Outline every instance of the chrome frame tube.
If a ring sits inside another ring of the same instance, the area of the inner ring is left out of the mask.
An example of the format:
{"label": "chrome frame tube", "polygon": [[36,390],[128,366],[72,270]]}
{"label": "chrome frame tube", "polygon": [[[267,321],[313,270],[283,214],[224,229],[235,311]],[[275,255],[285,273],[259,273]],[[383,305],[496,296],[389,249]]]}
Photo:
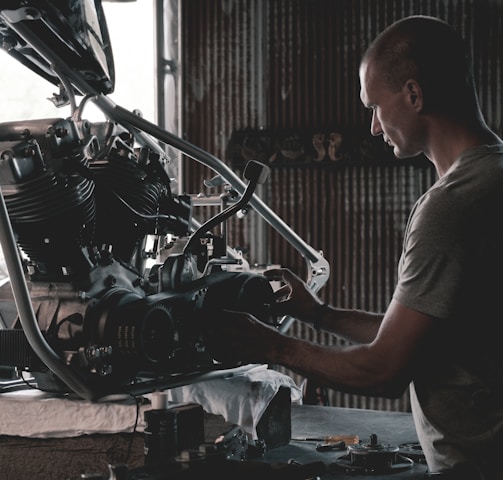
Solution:
{"label": "chrome frame tube", "polygon": [[[0,11],[0,17],[51,65],[58,66],[53,70],[62,80],[62,85],[73,85],[76,91],[87,97],[111,120],[120,124],[133,133],[138,142],[150,147],[161,154],[166,154],[157,141],[171,146],[196,161],[214,170],[241,195],[246,189],[244,182],[221,160],[211,154],[150,122],[116,104],[106,96],[95,91],[88,83],[83,75],[67,66],[64,60],[28,27],[26,24],[37,19],[30,8],[33,19],[28,21],[23,15],[7,15]],[[30,345],[47,367],[80,396],[86,399],[94,400],[109,392],[95,392],[60,358],[48,344],[41,333],[33,308],[12,228],[3,196],[0,190],[0,243],[4,252],[13,292],[21,324]],[[282,235],[305,259],[309,267],[307,282],[315,293],[327,282],[330,274],[330,266],[321,251],[317,251],[309,245],[295,232],[254,193],[248,203],[259,215]],[[192,376],[186,380],[192,382],[217,375],[229,375],[229,371],[217,372]],[[289,328],[294,319],[290,317],[283,317],[279,328],[284,332]],[[181,384],[178,377],[177,384]]]}

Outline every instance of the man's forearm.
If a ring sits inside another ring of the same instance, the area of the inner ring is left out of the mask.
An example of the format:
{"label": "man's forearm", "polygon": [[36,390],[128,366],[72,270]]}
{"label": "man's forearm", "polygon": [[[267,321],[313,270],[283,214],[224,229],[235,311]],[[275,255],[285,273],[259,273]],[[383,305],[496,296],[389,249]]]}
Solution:
{"label": "man's forearm", "polygon": [[389,375],[390,371],[384,367],[369,344],[362,344],[342,347],[335,345],[319,345],[313,342],[278,333],[268,346],[266,356],[269,363],[282,365],[304,376],[315,380],[331,388],[349,393],[384,396],[390,398],[396,398],[402,394],[408,383],[403,383]]}
{"label": "man's forearm", "polygon": [[338,336],[353,343],[370,343],[375,337],[383,318],[383,314],[379,314],[367,312],[360,310],[351,310],[335,308],[325,304],[318,307],[311,317],[310,322],[315,328],[333,333]]}

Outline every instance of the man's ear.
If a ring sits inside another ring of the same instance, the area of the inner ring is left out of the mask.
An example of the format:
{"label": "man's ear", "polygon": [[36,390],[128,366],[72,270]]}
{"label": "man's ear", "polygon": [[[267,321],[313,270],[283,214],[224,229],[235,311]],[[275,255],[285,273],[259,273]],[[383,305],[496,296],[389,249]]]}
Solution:
{"label": "man's ear", "polygon": [[405,84],[406,94],[408,95],[409,101],[412,107],[418,112],[422,111],[423,107],[423,99],[422,90],[417,81],[409,79]]}

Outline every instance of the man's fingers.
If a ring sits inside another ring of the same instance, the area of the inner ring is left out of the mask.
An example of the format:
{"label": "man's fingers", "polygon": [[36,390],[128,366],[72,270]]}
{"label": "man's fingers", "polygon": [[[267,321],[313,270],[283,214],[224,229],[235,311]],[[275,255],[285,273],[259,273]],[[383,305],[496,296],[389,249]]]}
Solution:
{"label": "man's fingers", "polygon": [[291,291],[290,287],[288,285],[284,285],[278,289],[274,292],[274,297],[276,302],[283,300],[285,300],[289,298]]}
{"label": "man's fingers", "polygon": [[269,280],[283,280],[284,276],[284,269],[270,269],[265,271],[264,270],[263,275]]}
{"label": "man's fingers", "polygon": [[276,280],[280,280],[284,279],[287,280],[291,278],[296,278],[296,276],[290,269],[286,268],[277,268],[275,269],[270,269],[263,272],[264,276],[265,276],[269,279]]}

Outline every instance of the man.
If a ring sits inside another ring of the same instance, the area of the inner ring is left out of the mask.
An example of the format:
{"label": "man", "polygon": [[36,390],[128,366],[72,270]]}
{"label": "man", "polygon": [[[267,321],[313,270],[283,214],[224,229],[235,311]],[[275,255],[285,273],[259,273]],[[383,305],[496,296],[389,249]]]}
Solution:
{"label": "man", "polygon": [[398,159],[425,154],[436,167],[439,179],[416,203],[407,224],[395,291],[384,315],[323,305],[300,278],[285,268],[265,272],[271,280],[283,280],[284,284],[277,292],[277,302],[273,307],[277,314],[287,314],[352,342],[344,346],[324,346],[283,334],[244,313],[230,312],[223,315],[220,334],[221,351],[245,361],[282,365],[332,388],[347,392],[396,398],[410,386],[412,411],[419,439],[427,461],[429,475],[442,478],[495,480],[503,477],[499,452],[503,451],[503,350],[499,333],[503,312],[503,142],[486,124],[479,108],[470,61],[463,40],[444,22],[431,17],[415,16],[397,21],[379,35],[364,54],[360,67],[361,101],[372,113],[371,134],[382,135]]}

